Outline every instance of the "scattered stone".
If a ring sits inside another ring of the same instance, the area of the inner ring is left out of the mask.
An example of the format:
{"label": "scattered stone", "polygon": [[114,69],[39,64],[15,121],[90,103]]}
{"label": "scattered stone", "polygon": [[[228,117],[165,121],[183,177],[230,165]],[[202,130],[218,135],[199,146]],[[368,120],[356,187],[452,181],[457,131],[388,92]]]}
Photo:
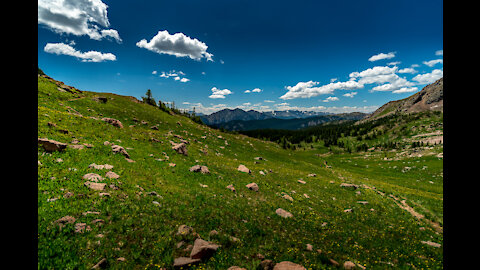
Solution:
{"label": "scattered stone", "polygon": [[236,192],[236,191],[233,185],[231,184],[226,187],[226,188],[234,192]]}
{"label": "scattered stone", "polygon": [[430,246],[438,248],[441,247],[441,244],[439,244],[434,242],[428,241],[421,241],[421,243],[426,244]]}
{"label": "scattered stone", "polygon": [[130,156],[126,150],[121,146],[117,145],[112,145],[111,147],[113,152],[116,154],[117,153],[119,153],[123,155],[127,158],[130,158]]}
{"label": "scattered stone", "polygon": [[119,120],[111,118],[102,118],[101,120],[106,122],[114,126],[119,128],[123,128],[123,124]]}
{"label": "scattered stone", "polygon": [[67,144],[66,143],[62,143],[54,140],[50,140],[45,138],[38,138],[38,143],[42,145],[45,150],[45,151],[50,152],[59,151],[63,151],[67,146]]}
{"label": "scattered stone", "polygon": [[130,163],[135,163],[135,161],[129,158],[125,158],[126,161]]}
{"label": "scattered stone", "polygon": [[242,268],[238,266],[232,266],[227,269],[228,270],[248,270],[246,268]]}
{"label": "scattered stone", "polygon": [[285,194],[281,197],[285,199],[293,202],[293,198],[287,194]]}
{"label": "scattered stone", "polygon": [[69,198],[73,196],[74,194],[72,192],[68,192],[64,194],[63,197],[65,198]]}
{"label": "scattered stone", "polygon": [[256,157],[253,159],[258,160],[263,160],[263,158],[261,157]]}
{"label": "scattered stone", "polygon": [[306,270],[306,268],[298,264],[293,263],[288,261],[282,261],[284,262],[277,263],[273,269],[274,270]]}
{"label": "scattered stone", "polygon": [[247,173],[251,173],[250,169],[248,169],[245,165],[241,164],[240,164],[237,169],[238,171]]}
{"label": "scattered stone", "polygon": [[88,181],[83,184],[91,189],[99,191],[103,191],[105,189],[106,183],[97,183]]}
{"label": "scattered stone", "polygon": [[188,265],[197,263],[201,261],[200,259],[194,259],[187,257],[179,257],[174,259],[174,263],[173,266],[176,267],[183,267],[188,266]]}
{"label": "scattered stone", "polygon": [[58,163],[62,163],[63,161],[63,159],[59,158],[57,158],[56,161]]}
{"label": "scattered stone", "polygon": [[113,168],[114,166],[107,164],[102,165],[98,165],[94,163],[93,163],[89,165],[89,168],[93,168],[98,170],[105,169],[109,170]]}
{"label": "scattered stone", "polygon": [[186,149],[186,144],[184,143],[179,143],[172,147],[172,149],[176,151],[177,153],[187,156],[188,154],[187,147]]}
{"label": "scattered stone", "polygon": [[359,188],[359,186],[354,184],[345,183],[341,183],[340,186],[341,187],[348,187],[346,188],[351,187],[353,187],[355,189]]}
{"label": "scattered stone", "polygon": [[259,188],[257,184],[255,183],[249,183],[251,184],[247,184],[246,187],[251,190],[258,192]]}
{"label": "scattered stone", "polygon": [[306,182],[302,180],[297,180],[297,182],[302,184],[306,184]]}
{"label": "scattered stone", "polygon": [[259,174],[264,175],[265,175],[265,172],[263,171],[259,171]]}
{"label": "scattered stone", "polygon": [[83,179],[92,181],[94,182],[103,181],[103,177],[102,177],[99,175],[95,173],[88,173],[83,176]]}
{"label": "scattered stone", "polygon": [[329,259],[330,264],[337,267],[340,265],[338,262],[332,259]]}
{"label": "scattered stone", "polygon": [[102,197],[110,197],[110,193],[99,193],[99,196]]}
{"label": "scattered stone", "polygon": [[101,212],[91,211],[87,211],[81,214],[85,216],[87,216],[85,215],[92,214],[99,215],[100,213]]}
{"label": "scattered stone", "polygon": [[108,171],[110,172],[107,172],[105,176],[108,178],[113,179],[118,179],[120,176],[114,172],[112,171]]}
{"label": "scattered stone", "polygon": [[344,266],[343,264],[344,269],[355,269],[356,267],[355,263],[354,263],[350,261],[345,261]]}
{"label": "scattered stone", "polygon": [[365,205],[368,204],[368,201],[357,201],[357,203]]}
{"label": "scattered stone", "polygon": [[68,147],[73,149],[80,150],[84,149],[84,145],[68,145]]}
{"label": "scattered stone", "polygon": [[84,233],[86,231],[91,231],[91,227],[89,225],[88,227],[86,223],[76,223],[75,226],[75,232],[78,233]]}
{"label": "scattered stone", "polygon": [[193,166],[189,169],[189,171],[194,172],[201,172],[203,174],[208,174],[210,173],[207,166],[195,165]]}
{"label": "scattered stone", "polygon": [[209,232],[209,236],[211,237],[216,236],[220,233],[217,232],[219,231],[213,230]]}
{"label": "scattered stone", "polygon": [[313,251],[313,246],[310,244],[306,244],[306,250],[309,251]]}
{"label": "scattered stone", "polygon": [[308,174],[308,177],[316,177],[316,174],[312,173],[313,174]]}
{"label": "scattered stone", "polygon": [[193,248],[190,255],[190,258],[195,259],[205,259],[211,256],[219,247],[220,246],[206,241],[200,238],[197,238],[194,243]]}
{"label": "scattered stone", "polygon": [[122,262],[126,261],[127,260],[123,257],[119,257],[118,259],[117,257],[117,261]]}
{"label": "scattered stone", "polygon": [[352,212],[354,211],[351,209],[345,209],[344,212],[346,213],[349,212],[347,213]]}
{"label": "scattered stone", "polygon": [[169,163],[170,168],[171,167],[175,167],[177,165],[174,163]]}
{"label": "scattered stone", "polygon": [[160,129],[156,126],[152,126],[151,129],[154,130],[158,130]]}
{"label": "scattered stone", "polygon": [[275,211],[276,213],[276,214],[284,218],[289,218],[294,216],[289,212],[281,208],[279,208]]}
{"label": "scattered stone", "polygon": [[83,145],[88,148],[93,148],[93,145],[92,144],[84,143]]}

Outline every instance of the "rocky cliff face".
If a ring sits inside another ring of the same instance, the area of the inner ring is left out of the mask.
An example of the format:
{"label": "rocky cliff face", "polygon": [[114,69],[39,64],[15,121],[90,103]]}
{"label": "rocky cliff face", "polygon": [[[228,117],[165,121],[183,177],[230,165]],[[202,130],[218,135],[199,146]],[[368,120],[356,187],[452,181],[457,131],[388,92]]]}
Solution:
{"label": "rocky cliff face", "polygon": [[397,113],[410,113],[426,111],[443,111],[443,78],[441,78],[433,83],[426,86],[420,91],[411,96],[401,100],[393,101],[387,103],[378,109],[369,116],[360,121],[362,122],[376,119]]}

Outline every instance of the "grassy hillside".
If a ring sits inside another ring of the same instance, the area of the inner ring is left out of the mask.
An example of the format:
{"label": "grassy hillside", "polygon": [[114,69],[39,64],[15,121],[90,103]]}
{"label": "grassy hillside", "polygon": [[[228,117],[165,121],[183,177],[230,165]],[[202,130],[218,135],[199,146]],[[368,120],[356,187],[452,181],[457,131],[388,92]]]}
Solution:
{"label": "grassy hillside", "polygon": [[[331,259],[343,265],[346,260],[357,264],[357,268],[378,269],[442,269],[443,249],[427,244],[432,242],[442,245],[443,189],[442,159],[433,154],[420,157],[389,152],[370,152],[333,154],[326,149],[284,150],[277,144],[240,135],[224,133],[195,123],[188,118],[163,112],[152,106],[135,102],[132,98],[106,93],[59,91],[57,85],[47,78],[38,76],[38,136],[73,145],[84,145],[83,149],[68,147],[63,151],[48,153],[38,144],[38,269],[90,269],[105,257],[109,269],[173,269],[174,258],[190,255],[188,247],[197,237],[221,245],[212,257],[192,266],[191,269],[226,269],[234,265],[256,270],[262,260],[268,259],[274,262],[289,261],[302,265],[307,269],[334,269]],[[97,173],[104,179],[99,183],[107,183],[104,191],[93,190],[84,185],[87,180],[81,178],[88,173]],[[187,142],[188,156],[175,152],[170,141],[180,143],[179,135]],[[123,146],[134,162],[130,162],[119,153],[115,154],[106,141]],[[193,228],[194,232],[186,235],[176,235],[179,226],[184,224]],[[188,171],[195,164],[208,166],[209,174]],[[65,216],[74,217],[75,221],[61,228],[56,221]],[[104,116],[122,121],[123,129],[101,120]],[[275,213],[278,207],[292,213],[293,217],[284,219]],[[113,165],[111,169],[89,168],[92,163]],[[258,193],[245,188],[251,181],[259,185]],[[240,164],[247,166],[252,174],[236,171]],[[110,170],[119,175],[118,179],[105,177]],[[356,184],[359,188],[341,187],[342,183]],[[225,188],[232,184],[237,192]],[[82,225],[87,226],[83,231],[76,232]],[[105,103],[99,100],[99,96],[107,98]],[[287,193],[294,201],[283,198]],[[311,251],[306,249],[308,243],[313,246]],[[429,151],[443,151],[438,147]],[[326,160],[330,168],[323,165]]]}

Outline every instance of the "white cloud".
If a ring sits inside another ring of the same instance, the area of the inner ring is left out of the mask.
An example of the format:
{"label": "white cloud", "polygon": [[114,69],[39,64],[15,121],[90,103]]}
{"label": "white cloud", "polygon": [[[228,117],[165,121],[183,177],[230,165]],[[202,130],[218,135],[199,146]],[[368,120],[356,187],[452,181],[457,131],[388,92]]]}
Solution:
{"label": "white cloud", "polygon": [[257,93],[262,92],[262,90],[258,88],[256,88],[252,90],[245,90],[244,93]]}
{"label": "white cloud", "polygon": [[339,98],[331,96],[329,97],[328,97],[324,100],[322,101],[325,102],[338,101],[339,99]]}
{"label": "white cloud", "polygon": [[51,30],[59,34],[70,34],[78,36],[86,35],[95,40],[100,40],[107,37],[113,38],[120,43],[122,41],[117,31],[113,29],[100,29],[103,28],[108,28],[110,25],[107,14],[107,10],[108,6],[100,0],[38,0],[38,23],[46,26]]}
{"label": "white cloud", "polygon": [[60,55],[64,55],[73,56],[77,58],[81,59],[82,62],[95,62],[112,61],[116,61],[116,56],[111,53],[103,53],[96,51],[81,52],[75,49],[71,46],[67,44],[61,43],[47,43],[44,49],[45,52]]}
{"label": "white cloud", "polygon": [[201,72],[202,76],[203,75],[207,74],[205,72]]}
{"label": "white cloud", "polygon": [[398,73],[408,73],[413,74],[417,72],[414,68],[406,68],[398,70]]}
{"label": "white cloud", "polygon": [[180,82],[187,82],[191,80],[186,78],[182,78],[181,77]]}
{"label": "white cloud", "polygon": [[415,81],[416,81],[420,84],[429,84],[434,82],[439,79],[443,77],[443,70],[439,69],[436,69],[429,73],[421,74],[420,74],[411,79]]}
{"label": "white cloud", "polygon": [[395,61],[397,62],[391,62],[386,64],[390,66],[391,65],[395,66],[401,64],[401,62],[399,61]]}
{"label": "white cloud", "polygon": [[166,78],[173,77],[173,78],[175,81],[186,82],[190,81],[190,79],[183,77],[185,78],[182,78],[177,74],[186,75],[184,72],[180,71],[178,71],[172,70],[167,73],[163,71],[162,72],[160,76],[159,74],[159,77]]}
{"label": "white cloud", "polygon": [[430,67],[432,67],[437,64],[439,63],[443,64],[443,59],[435,59],[437,60],[423,61],[422,63]]}
{"label": "white cloud", "polygon": [[282,96],[279,98],[285,100],[291,99],[300,98],[308,98],[324,94],[332,94],[336,90],[342,89],[347,90],[351,90],[358,89],[363,87],[363,85],[353,80],[345,82],[334,82],[318,87],[313,87],[319,84],[319,82],[310,81],[306,82],[300,82],[296,84],[298,85],[292,86],[288,86],[285,88],[289,91]]}
{"label": "white cloud", "polygon": [[421,65],[416,64],[412,64],[411,67],[412,68],[418,67]]}
{"label": "white cloud", "polygon": [[352,98],[359,92],[349,92],[351,93],[347,93],[343,95],[343,96]]}
{"label": "white cloud", "polygon": [[249,90],[245,90],[244,93],[251,93],[251,91]]}
{"label": "white cloud", "polygon": [[220,63],[222,64],[226,63],[222,60],[220,60]]}
{"label": "white cloud", "polygon": [[390,59],[394,57],[395,57],[395,52],[390,52],[386,54],[385,53],[381,53],[376,55],[371,56],[368,60],[368,61],[372,61],[370,62],[386,59]]}
{"label": "white cloud", "polygon": [[419,89],[416,87],[409,88],[405,87],[403,88],[401,88],[392,92],[393,93],[395,94],[408,93],[417,91]]}
{"label": "white cloud", "polygon": [[[399,90],[406,87],[411,87],[415,85],[415,84],[405,79],[406,78],[401,78],[397,76],[394,80],[392,80],[388,83],[374,87],[372,88],[371,92],[380,91],[394,91]],[[410,91],[414,91],[415,90],[409,89]]]}
{"label": "white cloud", "polygon": [[157,71],[154,70],[152,73],[153,75],[157,74]]}
{"label": "white cloud", "polygon": [[435,53],[435,55],[439,56],[443,56],[443,50],[437,50]]}
{"label": "white cloud", "polygon": [[224,99],[226,95],[229,95],[233,93],[230,90],[226,89],[221,90],[216,88],[216,87],[211,88],[212,94],[208,97],[213,99],[217,99],[219,98]]}
{"label": "white cloud", "polygon": [[264,100],[264,102],[269,103],[273,103],[276,101],[268,100]]}
{"label": "white cloud", "polygon": [[182,33],[177,33],[170,35],[167,30],[160,31],[149,41],[143,39],[136,43],[136,46],[161,54],[175,55],[177,57],[188,57],[195,60],[200,60],[205,57],[208,61],[213,61],[212,58],[213,54],[207,53],[208,46],[204,43],[195,38],[191,38]]}

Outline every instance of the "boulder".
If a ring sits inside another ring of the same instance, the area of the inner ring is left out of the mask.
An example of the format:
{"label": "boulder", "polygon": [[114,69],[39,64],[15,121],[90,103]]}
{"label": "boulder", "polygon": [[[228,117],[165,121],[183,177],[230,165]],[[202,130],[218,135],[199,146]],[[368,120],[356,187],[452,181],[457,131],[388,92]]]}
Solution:
{"label": "boulder", "polygon": [[255,183],[249,183],[251,184],[247,184],[246,187],[251,190],[258,192],[259,188],[257,184]]}
{"label": "boulder", "polygon": [[247,173],[251,173],[250,169],[248,169],[245,165],[241,164],[240,164],[237,169],[238,171]]}
{"label": "boulder", "polygon": [[38,144],[41,144],[45,150],[45,151],[50,152],[59,151],[63,151],[67,146],[67,144],[66,143],[62,143],[54,140],[50,140],[46,138],[38,138]]}
{"label": "boulder", "polygon": [[102,177],[99,175],[95,173],[88,173],[83,176],[83,179],[92,181],[94,182],[103,181],[103,177]]}
{"label": "boulder", "polygon": [[273,269],[274,270],[306,270],[306,268],[298,264],[293,263],[288,261],[282,261],[284,262],[277,263]]}
{"label": "boulder", "polygon": [[195,259],[205,259],[211,256],[219,247],[220,246],[206,241],[200,238],[197,238],[194,243],[190,256],[190,258]]}
{"label": "boulder", "polygon": [[127,158],[130,158],[130,156],[126,150],[121,146],[117,145],[112,145],[111,148],[114,153],[119,153],[123,155]]}
{"label": "boulder", "polygon": [[238,266],[232,266],[227,269],[228,270],[248,270],[246,268],[242,268]]}
{"label": "boulder", "polygon": [[123,124],[121,123],[122,122],[116,119],[110,118],[104,117],[106,118],[102,118],[101,120],[106,122],[114,126],[119,128],[123,128]]}
{"label": "boulder", "polygon": [[107,172],[105,176],[108,178],[113,179],[118,179],[120,176],[114,172],[112,171],[108,171],[110,172]]}
{"label": "boulder", "polygon": [[200,259],[194,259],[187,257],[179,257],[174,259],[174,262],[173,266],[178,268],[183,267],[181,268],[188,266],[188,265],[197,263],[201,261]]}
{"label": "boulder", "polygon": [[88,181],[83,184],[91,189],[99,191],[103,191],[105,189],[106,183],[97,183]]}
{"label": "boulder", "polygon": [[354,263],[350,261],[345,261],[344,266],[343,264],[344,269],[355,269],[356,267],[355,263]]}
{"label": "boulder", "polygon": [[187,147],[186,149],[186,144],[184,143],[179,143],[172,147],[172,149],[176,151],[177,153],[187,156],[188,154]]}
{"label": "boulder", "polygon": [[263,270],[273,270],[273,269],[275,265],[273,261],[268,259],[264,259],[266,260],[261,261],[260,266],[259,264],[258,269]]}
{"label": "boulder", "polygon": [[276,213],[276,214],[284,218],[290,218],[294,216],[289,212],[281,208],[279,208],[275,211]]}

